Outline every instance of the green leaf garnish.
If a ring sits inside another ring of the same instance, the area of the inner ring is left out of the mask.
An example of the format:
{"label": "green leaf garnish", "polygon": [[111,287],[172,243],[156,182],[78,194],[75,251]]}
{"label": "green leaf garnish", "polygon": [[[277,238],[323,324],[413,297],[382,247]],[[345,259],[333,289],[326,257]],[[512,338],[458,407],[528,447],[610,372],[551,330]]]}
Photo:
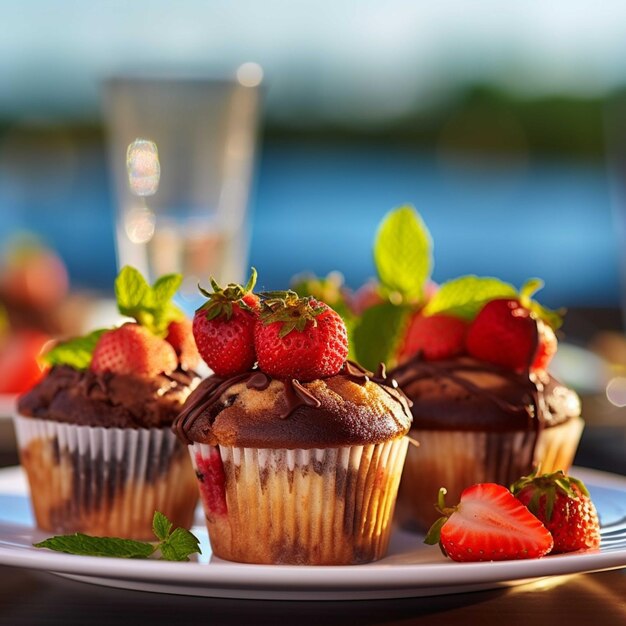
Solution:
{"label": "green leaf garnish", "polygon": [[172,524],[165,515],[158,511],[155,511],[153,518],[153,531],[155,535],[159,540],[163,541],[167,539],[171,532]]}
{"label": "green leaf garnish", "polygon": [[562,309],[557,311],[551,310],[530,297],[544,286],[543,280],[536,278],[531,278],[524,284],[520,290],[520,304],[533,312],[535,316],[551,326],[553,330],[557,330],[563,323],[563,316],[566,310]]}
{"label": "green leaf garnish", "polygon": [[395,305],[388,301],[365,310],[360,320],[353,329],[355,355],[358,362],[365,367],[374,372],[382,361],[388,366],[393,366],[401,338],[404,336],[407,323],[412,309],[405,305]]}
{"label": "green leaf garnish", "polygon": [[183,312],[171,302],[182,281],[182,276],[178,274],[170,274],[160,277],[151,288],[147,282],[138,270],[129,266],[124,266],[115,280],[115,291],[119,312],[134,319],[157,335],[165,336],[169,323],[184,318]]}
{"label": "green leaf garnish", "polygon": [[43,548],[74,555],[111,557],[118,558],[147,558],[158,551],[163,560],[178,561],[188,561],[191,554],[201,553],[199,541],[191,532],[183,528],[177,528],[171,533],[172,524],[163,513],[155,511],[153,519],[153,531],[158,540],[157,542],[147,542],[111,537],[95,537],[79,533],[51,537],[33,545],[34,547]]}
{"label": "green leaf garnish", "polygon": [[45,353],[41,358],[45,362],[52,366],[59,365],[67,365],[78,370],[85,370],[89,365],[91,361],[93,351],[97,342],[100,337],[107,329],[100,329],[81,337],[73,338],[63,342],[58,343]]}
{"label": "green leaf garnish", "polygon": [[374,244],[374,259],[378,275],[384,288],[391,292],[397,292],[407,301],[422,301],[424,292],[424,286],[432,271],[432,242],[430,233],[415,209],[407,205],[388,213],[379,227]]}
{"label": "green leaf garnish", "polygon": [[199,541],[190,531],[179,527],[174,530],[171,534],[159,544],[158,548],[163,559],[171,561],[189,561],[189,554],[200,553]]}
{"label": "green leaf garnish", "polygon": [[38,548],[44,548],[69,554],[88,556],[98,556],[122,558],[147,558],[155,551],[155,547],[149,543],[134,540],[106,537],[95,537],[79,533],[69,535],[55,536],[33,545]]}
{"label": "green leaf garnish", "polygon": [[517,297],[517,290],[511,285],[496,278],[469,275],[454,279],[442,284],[424,309],[424,315],[432,315],[436,313],[445,313],[469,320],[473,319],[486,302],[498,298]]}

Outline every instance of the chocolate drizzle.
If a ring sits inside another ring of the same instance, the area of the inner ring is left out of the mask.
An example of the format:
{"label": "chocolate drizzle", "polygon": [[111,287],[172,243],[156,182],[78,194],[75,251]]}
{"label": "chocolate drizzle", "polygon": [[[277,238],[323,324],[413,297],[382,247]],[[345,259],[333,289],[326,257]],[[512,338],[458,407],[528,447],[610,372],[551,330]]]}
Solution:
{"label": "chocolate drizzle", "polygon": [[[182,441],[188,444],[192,443],[189,434],[197,422],[202,430],[210,431],[218,414],[232,404],[236,399],[236,392],[225,398],[225,393],[235,385],[245,384],[248,389],[264,392],[271,384],[273,379],[259,369],[254,369],[247,372],[229,377],[212,376],[202,381],[188,399],[173,425],[173,430]],[[347,361],[337,376],[344,377],[357,384],[364,385],[371,381],[402,407],[403,417],[398,417],[391,412],[393,420],[400,428],[406,430],[411,418],[409,401],[399,388],[395,380],[387,377],[384,366],[375,375],[353,362]],[[278,402],[274,414],[279,420],[285,420],[299,413],[298,409],[305,407],[314,410],[321,409],[323,403],[306,385],[295,379],[280,380],[284,388],[284,403]]]}
{"label": "chocolate drizzle", "polygon": [[[405,389],[410,387],[413,383],[427,378],[444,379],[450,380],[470,393],[487,399],[505,413],[514,414],[525,414],[531,420],[541,426],[549,420],[549,413],[544,395],[545,387],[536,375],[521,374],[484,362],[458,359],[454,360],[426,362],[419,355],[417,355],[394,370],[394,374]],[[501,395],[475,383],[462,375],[463,372],[491,373],[503,378],[523,391],[522,398],[525,400],[521,403],[514,403],[509,401]]]}
{"label": "chocolate drizzle", "polygon": [[[393,399],[403,406],[403,399],[411,408],[412,402],[401,390],[396,379],[387,376],[385,364],[381,362],[375,375],[356,363],[351,361],[346,361],[341,372],[354,382],[361,384],[371,381],[377,384]],[[397,392],[390,392],[390,388]]]}

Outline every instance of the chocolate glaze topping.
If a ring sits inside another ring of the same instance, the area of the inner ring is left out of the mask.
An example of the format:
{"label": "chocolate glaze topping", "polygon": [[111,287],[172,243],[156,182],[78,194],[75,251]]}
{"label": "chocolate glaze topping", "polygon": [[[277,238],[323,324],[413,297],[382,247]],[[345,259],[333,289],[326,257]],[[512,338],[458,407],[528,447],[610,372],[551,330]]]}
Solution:
{"label": "chocolate glaze topping", "polygon": [[257,369],[227,378],[212,376],[203,381],[188,399],[173,426],[174,431],[185,444],[195,442],[252,447],[267,447],[306,448],[376,443],[407,434],[411,419],[408,400],[398,388],[395,381],[387,378],[384,371],[374,375],[352,362],[347,362],[337,376],[304,383],[294,379],[277,380]]}
{"label": "chocolate glaze topping", "polygon": [[199,378],[195,372],[178,370],[168,375],[160,375],[150,379],[136,376],[76,370],[68,366],[56,366],[32,389],[18,399],[18,409],[21,415],[81,425],[129,428],[170,426]]}
{"label": "chocolate glaze topping", "polygon": [[413,402],[412,410],[415,429],[458,430],[478,431],[486,429],[492,431],[533,430],[554,426],[580,415],[580,405],[577,395],[548,374],[522,374],[467,357],[448,360],[426,362],[418,355],[392,371],[393,375]]}

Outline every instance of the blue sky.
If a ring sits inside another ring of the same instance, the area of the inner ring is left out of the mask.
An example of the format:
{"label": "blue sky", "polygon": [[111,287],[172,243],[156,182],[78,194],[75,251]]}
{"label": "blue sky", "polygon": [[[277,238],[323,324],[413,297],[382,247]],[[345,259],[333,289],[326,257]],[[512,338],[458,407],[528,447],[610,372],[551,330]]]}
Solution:
{"label": "blue sky", "polygon": [[425,106],[442,99],[467,82],[486,79],[523,95],[557,92],[596,94],[626,82],[626,3],[609,0],[598,2],[567,0],[508,2],[497,0],[441,0],[437,2],[319,0],[315,2],[258,1],[140,0],[127,1],[24,0],[3,3],[0,12],[0,114],[97,116],[102,77],[140,68],[189,70],[209,74],[232,74],[240,63],[253,60],[262,64],[267,78],[269,115],[287,120],[302,113],[332,119],[363,119],[393,116],[416,106]]}

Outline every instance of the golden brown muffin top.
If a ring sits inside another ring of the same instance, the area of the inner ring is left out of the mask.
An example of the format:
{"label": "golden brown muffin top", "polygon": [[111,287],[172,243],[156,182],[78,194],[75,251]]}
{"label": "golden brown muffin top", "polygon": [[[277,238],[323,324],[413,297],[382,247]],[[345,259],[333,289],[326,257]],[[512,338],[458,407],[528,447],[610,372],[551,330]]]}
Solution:
{"label": "golden brown muffin top", "polygon": [[411,425],[410,404],[393,379],[387,378],[383,370],[376,376],[348,361],[337,375],[309,382],[273,379],[257,369],[228,378],[213,376],[203,381],[188,399],[172,428],[185,443],[193,442],[238,447],[304,449],[372,444],[376,444],[405,435]]}

